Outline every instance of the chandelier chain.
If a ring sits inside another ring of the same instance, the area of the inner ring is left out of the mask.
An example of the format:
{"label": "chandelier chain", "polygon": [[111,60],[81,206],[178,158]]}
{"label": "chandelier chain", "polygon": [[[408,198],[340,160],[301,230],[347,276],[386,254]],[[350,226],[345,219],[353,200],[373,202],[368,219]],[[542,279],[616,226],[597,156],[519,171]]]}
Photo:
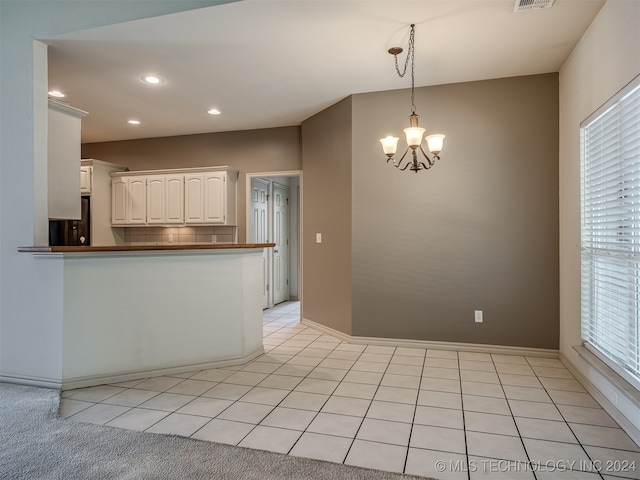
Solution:
{"label": "chandelier chain", "polygon": [[415,102],[414,83],[415,85],[415,24],[412,24],[410,32],[408,48],[403,70],[401,73],[398,62],[398,55],[394,53],[395,65],[396,71],[400,78],[404,78],[406,74],[409,62],[411,59],[411,106],[412,114],[415,114],[416,107]]}
{"label": "chandelier chain", "polygon": [[[404,129],[407,146],[399,161],[395,158],[399,137],[391,135],[380,139],[384,153],[387,157],[386,161],[401,171],[409,170],[415,172],[432,168],[439,159],[445,135],[441,134],[432,134],[424,138],[425,129],[419,126],[418,121],[419,117],[416,113],[415,96],[415,24],[411,24],[407,52],[404,61],[404,67],[401,72],[398,56],[404,52],[401,47],[388,48],[388,53],[394,55],[395,67],[397,73],[400,78],[404,78],[409,70],[409,62],[411,62],[411,114],[409,118],[409,127]],[[424,150],[422,143],[425,139],[431,156]],[[421,161],[417,155],[424,157],[425,161]],[[405,164],[405,158],[410,155]]]}

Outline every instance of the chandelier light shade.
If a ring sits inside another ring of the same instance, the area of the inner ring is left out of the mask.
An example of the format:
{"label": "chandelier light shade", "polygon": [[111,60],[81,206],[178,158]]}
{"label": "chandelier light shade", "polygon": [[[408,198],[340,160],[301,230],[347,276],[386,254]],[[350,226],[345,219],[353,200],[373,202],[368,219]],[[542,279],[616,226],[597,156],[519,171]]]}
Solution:
{"label": "chandelier light shade", "polygon": [[[390,136],[380,139],[384,154],[388,156],[387,163],[391,162],[396,167],[403,171],[408,169],[415,172],[425,169],[430,169],[440,157],[443,146],[445,135],[441,134],[434,134],[426,137],[427,147],[432,157],[427,154],[422,146],[425,129],[418,126],[418,117],[415,105],[415,25],[411,24],[408,49],[403,72],[401,72],[398,63],[398,54],[402,53],[403,49],[395,46],[387,51],[394,56],[396,71],[401,78],[405,76],[409,62],[411,62],[411,114],[409,118],[409,127],[404,130],[407,147],[399,161],[395,160],[399,138],[395,136]],[[403,164],[404,159],[410,150],[412,158]],[[422,154],[427,163],[419,160],[418,151]]]}

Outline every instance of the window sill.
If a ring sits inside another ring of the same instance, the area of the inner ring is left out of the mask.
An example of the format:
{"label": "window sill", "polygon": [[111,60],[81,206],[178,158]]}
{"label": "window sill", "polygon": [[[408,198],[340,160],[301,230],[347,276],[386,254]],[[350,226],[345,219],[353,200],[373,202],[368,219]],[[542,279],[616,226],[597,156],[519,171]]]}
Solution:
{"label": "window sill", "polygon": [[634,404],[636,408],[640,408],[640,391],[632,385],[585,347],[580,345],[572,347],[578,354],[607,380],[622,394],[632,403]]}

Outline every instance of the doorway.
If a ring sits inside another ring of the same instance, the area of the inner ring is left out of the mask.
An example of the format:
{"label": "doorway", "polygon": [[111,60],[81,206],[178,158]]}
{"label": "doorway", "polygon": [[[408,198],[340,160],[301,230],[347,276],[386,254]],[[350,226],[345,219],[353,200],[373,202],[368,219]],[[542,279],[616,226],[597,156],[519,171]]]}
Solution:
{"label": "doorway", "polygon": [[301,264],[300,257],[302,171],[247,174],[247,238],[250,243],[275,243],[275,247],[263,249],[263,309],[288,301],[298,301],[301,297]]}

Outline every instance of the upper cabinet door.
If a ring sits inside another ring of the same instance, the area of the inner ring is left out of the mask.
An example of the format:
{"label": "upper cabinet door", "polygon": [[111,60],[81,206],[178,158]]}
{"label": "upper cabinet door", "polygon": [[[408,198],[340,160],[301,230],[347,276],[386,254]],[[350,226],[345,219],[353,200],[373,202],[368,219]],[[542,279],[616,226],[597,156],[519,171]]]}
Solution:
{"label": "upper cabinet door", "polygon": [[128,224],[146,224],[146,202],[147,198],[146,193],[146,177],[140,176],[142,177],[129,177],[128,194]]}
{"label": "upper cabinet door", "polygon": [[147,209],[146,215],[148,224],[165,224],[165,176],[151,176],[147,177],[146,195]]}
{"label": "upper cabinet door", "polygon": [[111,225],[123,225],[127,224],[128,180],[127,178],[113,178],[111,182]]}
{"label": "upper cabinet door", "polygon": [[47,188],[48,219],[81,219],[80,184],[81,150],[81,118],[87,113],[56,101],[49,100],[48,105],[47,130]]}
{"label": "upper cabinet door", "polygon": [[204,205],[205,215],[204,222],[210,224],[224,224],[226,220],[226,189],[226,172],[216,172],[210,173],[204,175],[205,189]]}
{"label": "upper cabinet door", "polygon": [[184,175],[165,175],[165,224],[184,224]]}
{"label": "upper cabinet door", "polygon": [[236,225],[236,210],[237,172],[233,171],[232,175],[222,170],[207,171],[203,169],[193,172],[174,170],[152,172],[119,173],[112,176],[112,225],[163,225],[168,226],[191,225]]}
{"label": "upper cabinet door", "polygon": [[80,187],[81,195],[91,195],[92,191],[92,166],[82,166],[81,169],[80,183]]}
{"label": "upper cabinet door", "polygon": [[204,174],[186,174],[184,184],[185,192],[184,219],[185,223],[204,223]]}

